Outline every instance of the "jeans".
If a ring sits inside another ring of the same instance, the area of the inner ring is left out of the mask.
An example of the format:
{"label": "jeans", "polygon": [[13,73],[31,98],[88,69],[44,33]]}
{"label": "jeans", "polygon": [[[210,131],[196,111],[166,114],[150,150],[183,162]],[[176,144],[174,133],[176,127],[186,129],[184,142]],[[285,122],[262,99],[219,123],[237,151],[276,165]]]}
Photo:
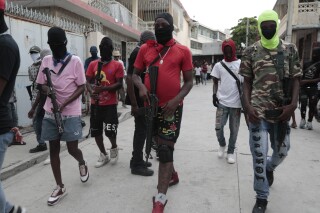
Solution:
{"label": "jeans", "polygon": [[226,143],[224,135],[224,127],[226,124],[229,116],[229,123],[230,135],[227,153],[229,154],[233,154],[234,152],[236,142],[240,123],[241,112],[241,108],[233,108],[227,107],[221,104],[219,104],[216,113],[216,120],[215,125],[216,135],[220,146],[222,147],[226,146]]}
{"label": "jeans", "polygon": [[37,142],[38,140],[39,145],[44,145],[45,143],[45,141],[41,139],[42,125],[42,121],[44,117],[45,111],[41,106],[41,108],[37,107],[35,113],[35,115],[33,119],[33,127],[36,134]]}
{"label": "jeans", "polygon": [[[269,194],[269,186],[266,175],[266,170],[270,171],[274,171],[277,166],[280,165],[287,155],[290,148],[290,131],[289,122],[286,123],[285,135],[283,143],[280,148],[278,145],[279,123],[271,123],[261,119],[260,123],[256,124],[249,123],[250,138],[249,139],[250,148],[252,155],[253,159],[254,181],[254,189],[259,199],[267,199]],[[268,134],[270,137],[271,147],[273,152],[271,157],[267,158],[268,148]]]}
{"label": "jeans", "polygon": [[[10,132],[0,135],[0,173],[1,173],[3,161],[4,161],[5,153],[9,144],[12,142],[14,136],[13,132]],[[13,208],[13,205],[6,201],[4,193],[2,187],[1,180],[0,183],[0,212],[7,213]]]}
{"label": "jeans", "polygon": [[134,117],[135,127],[133,141],[133,145],[132,160],[133,166],[135,166],[134,164],[137,164],[142,162],[143,160],[143,149],[146,138],[146,123],[145,116],[143,115],[139,115]]}

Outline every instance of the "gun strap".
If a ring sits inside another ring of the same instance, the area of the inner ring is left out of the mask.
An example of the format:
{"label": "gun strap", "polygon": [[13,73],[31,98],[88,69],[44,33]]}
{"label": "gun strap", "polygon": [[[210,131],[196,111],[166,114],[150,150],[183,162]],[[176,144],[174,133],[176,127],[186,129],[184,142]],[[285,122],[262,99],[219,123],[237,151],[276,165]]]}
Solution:
{"label": "gun strap", "polygon": [[220,61],[221,64],[229,73],[236,81],[237,87],[239,92],[240,98],[242,94],[241,95],[240,81],[238,77],[236,77],[236,76],[226,65],[223,61]]}
{"label": "gun strap", "polygon": [[59,70],[60,71],[56,74],[59,75],[60,75],[64,69],[70,61],[72,57],[72,54],[70,54],[67,58],[65,62],[63,64]]}

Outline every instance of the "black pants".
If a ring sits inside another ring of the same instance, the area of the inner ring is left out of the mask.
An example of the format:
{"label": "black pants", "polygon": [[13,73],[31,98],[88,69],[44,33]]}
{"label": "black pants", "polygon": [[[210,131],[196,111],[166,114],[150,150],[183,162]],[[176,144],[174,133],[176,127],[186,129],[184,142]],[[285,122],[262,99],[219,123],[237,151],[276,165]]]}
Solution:
{"label": "black pants", "polygon": [[301,112],[301,118],[303,119],[307,118],[306,117],[307,106],[309,106],[308,121],[311,123],[316,112],[317,101],[317,97],[318,93],[317,88],[301,88],[300,91]]}
{"label": "black pants", "polygon": [[143,161],[143,148],[145,143],[146,137],[146,123],[145,116],[143,115],[137,115],[139,116],[135,116],[134,120],[135,124],[135,127],[133,141],[133,146],[132,159],[133,167],[136,166]]}

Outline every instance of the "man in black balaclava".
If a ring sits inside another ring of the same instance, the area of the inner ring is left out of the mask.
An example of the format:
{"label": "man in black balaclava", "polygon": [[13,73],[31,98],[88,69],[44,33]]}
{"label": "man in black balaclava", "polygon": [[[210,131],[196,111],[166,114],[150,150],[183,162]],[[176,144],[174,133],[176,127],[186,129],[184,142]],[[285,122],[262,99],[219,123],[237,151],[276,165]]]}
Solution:
{"label": "man in black balaclava", "polygon": [[90,50],[91,57],[88,57],[85,61],[84,67],[85,71],[86,71],[90,63],[95,60],[99,59],[98,54],[98,50],[96,46],[92,46],[91,45]]}
{"label": "man in black balaclava", "polygon": [[99,46],[101,57],[101,61],[106,62],[108,62],[112,60],[112,54],[114,47],[113,48],[113,43],[111,39],[107,37],[104,37],[101,41],[100,45]]}
{"label": "man in black balaclava", "polygon": [[48,34],[48,43],[52,52],[55,66],[58,64],[56,63],[62,62],[67,55],[67,49],[66,44],[67,46],[67,41],[66,34],[64,30],[58,27],[53,27],[49,29]]}
{"label": "man in black balaclava", "polygon": [[[158,14],[155,19],[155,35],[158,43],[164,45],[173,38],[172,31],[173,33],[174,28],[173,21],[173,17],[168,13],[160,13],[162,14]],[[162,20],[157,20],[160,19]]]}

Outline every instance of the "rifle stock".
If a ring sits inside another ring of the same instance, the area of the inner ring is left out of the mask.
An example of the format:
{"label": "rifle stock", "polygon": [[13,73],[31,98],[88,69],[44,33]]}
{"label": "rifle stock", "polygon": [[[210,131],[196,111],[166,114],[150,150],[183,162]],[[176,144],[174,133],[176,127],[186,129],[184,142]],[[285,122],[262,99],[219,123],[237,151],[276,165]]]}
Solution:
{"label": "rifle stock", "polygon": [[146,155],[146,161],[147,163],[150,155],[152,144],[153,133],[154,123],[154,119],[157,115],[158,109],[158,99],[156,93],[157,84],[158,72],[158,67],[154,66],[152,66],[148,68],[148,69],[150,81],[150,105],[146,107],[146,124],[147,128],[146,135],[146,145],[145,149]]}
{"label": "rifle stock", "polygon": [[64,131],[64,127],[62,117],[60,112],[58,103],[57,102],[55,93],[52,82],[51,77],[50,71],[49,68],[45,68],[43,71],[43,72],[46,76],[47,80],[47,85],[49,89],[49,93],[48,95],[51,99],[51,100],[53,107],[53,112],[56,123],[57,128],[60,136],[61,135],[62,135]]}

